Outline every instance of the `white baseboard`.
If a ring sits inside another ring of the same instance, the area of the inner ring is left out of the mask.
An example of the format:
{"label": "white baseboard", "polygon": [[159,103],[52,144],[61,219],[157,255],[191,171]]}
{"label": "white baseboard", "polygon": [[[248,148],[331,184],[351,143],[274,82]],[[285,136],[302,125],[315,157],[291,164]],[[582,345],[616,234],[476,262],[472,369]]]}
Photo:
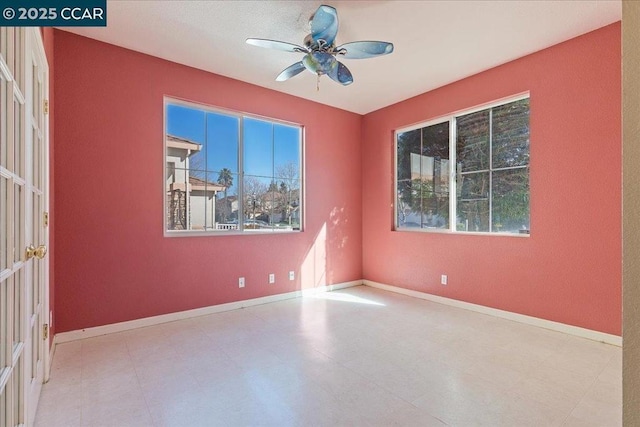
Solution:
{"label": "white baseboard", "polygon": [[468,310],[510,320],[563,333],[609,344],[622,347],[622,337],[615,335],[552,321],[497,309],[475,304],[408,289],[384,284],[368,280],[362,280],[363,284],[372,287],[413,297]]}
{"label": "white baseboard", "polygon": [[52,351],[52,357],[56,345],[62,343],[140,328],[170,322],[192,318],[227,311],[275,302],[299,297],[312,295],[317,293],[333,291],[364,284],[361,280],[353,281],[301,290],[234,302],[200,308],[139,319],[72,331],[59,333],[54,336],[54,342]]}
{"label": "white baseboard", "polygon": [[358,280],[348,282],[251,299],[150,317],[101,326],[66,332],[56,334],[51,349],[50,363],[52,362],[56,344],[114,333],[170,322],[269,303],[352,287],[364,284],[371,287],[472,311],[572,335],[617,346],[622,346],[622,337],[588,329],[502,310],[394,286],[367,280]]}
{"label": "white baseboard", "polygon": [[55,354],[57,340],[55,334],[52,341],[52,342],[49,348],[49,356],[47,360],[46,361],[47,365],[44,374],[43,382],[46,383],[48,382],[50,378],[51,368],[53,363],[53,359]]}

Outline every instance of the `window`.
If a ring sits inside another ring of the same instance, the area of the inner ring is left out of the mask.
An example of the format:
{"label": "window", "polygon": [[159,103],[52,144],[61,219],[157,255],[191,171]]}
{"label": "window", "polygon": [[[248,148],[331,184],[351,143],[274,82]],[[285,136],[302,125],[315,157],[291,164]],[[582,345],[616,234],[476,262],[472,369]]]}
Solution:
{"label": "window", "polygon": [[302,197],[302,126],[244,115],[180,101],[165,99],[165,187],[166,191],[165,210],[165,222],[167,235],[194,234],[206,234],[250,232],[299,231],[301,227]]}
{"label": "window", "polygon": [[404,230],[425,229],[449,231],[524,234],[529,234],[529,96],[481,109],[451,116],[396,132],[396,229]]}

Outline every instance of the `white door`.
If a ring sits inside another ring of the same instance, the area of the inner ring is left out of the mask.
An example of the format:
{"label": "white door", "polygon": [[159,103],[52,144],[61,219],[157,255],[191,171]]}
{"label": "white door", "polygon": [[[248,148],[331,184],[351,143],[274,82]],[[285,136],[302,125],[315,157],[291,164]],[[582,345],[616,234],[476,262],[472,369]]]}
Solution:
{"label": "white door", "polygon": [[33,423],[48,353],[48,344],[44,339],[44,325],[48,308],[48,298],[46,246],[49,241],[43,214],[47,211],[48,159],[48,128],[43,107],[47,91],[48,71],[39,28],[0,28],[0,425],[13,426]]}
{"label": "white door", "polygon": [[26,224],[27,247],[25,255],[28,260],[26,279],[26,321],[27,331],[26,354],[31,358],[25,365],[27,369],[25,373],[26,402],[28,426],[33,422],[44,377],[45,365],[45,352],[48,356],[48,329],[45,335],[44,326],[48,322],[45,307],[45,293],[48,289],[46,282],[49,261],[45,258],[48,245],[48,233],[46,232],[45,215],[48,211],[46,195],[48,180],[48,129],[45,118],[45,103],[48,80],[48,67],[39,29],[29,28],[27,31],[26,98],[26,128],[27,193],[27,219],[32,224]]}

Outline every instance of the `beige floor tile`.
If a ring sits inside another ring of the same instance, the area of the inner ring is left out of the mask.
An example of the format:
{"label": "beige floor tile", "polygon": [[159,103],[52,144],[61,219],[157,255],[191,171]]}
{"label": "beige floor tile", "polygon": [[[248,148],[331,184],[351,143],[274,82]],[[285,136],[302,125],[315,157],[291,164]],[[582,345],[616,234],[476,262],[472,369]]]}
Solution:
{"label": "beige floor tile", "polygon": [[362,286],[322,295],[294,299],[57,345],[49,383],[44,385],[35,426],[204,426],[492,426],[621,426],[621,352],[619,348],[427,301]]}

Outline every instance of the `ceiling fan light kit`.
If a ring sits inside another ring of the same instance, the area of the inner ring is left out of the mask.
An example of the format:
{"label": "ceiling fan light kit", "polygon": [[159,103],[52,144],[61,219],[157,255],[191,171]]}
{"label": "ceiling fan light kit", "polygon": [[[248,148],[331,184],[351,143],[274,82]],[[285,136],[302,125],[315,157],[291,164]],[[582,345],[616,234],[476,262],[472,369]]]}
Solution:
{"label": "ceiling fan light kit", "polygon": [[322,4],[310,18],[310,34],[304,38],[304,46],[285,42],[266,39],[248,38],[246,43],[256,46],[296,53],[301,53],[305,54],[301,61],[295,63],[285,69],[276,77],[276,81],[285,81],[305,70],[317,75],[319,80],[320,76],[327,75],[333,80],[345,86],[353,83],[353,76],[347,67],[335,58],[339,56],[348,59],[365,59],[384,55],[392,53],[394,48],[392,43],[380,41],[360,41],[347,43],[339,46],[334,45],[338,29],[338,20],[336,8]]}

